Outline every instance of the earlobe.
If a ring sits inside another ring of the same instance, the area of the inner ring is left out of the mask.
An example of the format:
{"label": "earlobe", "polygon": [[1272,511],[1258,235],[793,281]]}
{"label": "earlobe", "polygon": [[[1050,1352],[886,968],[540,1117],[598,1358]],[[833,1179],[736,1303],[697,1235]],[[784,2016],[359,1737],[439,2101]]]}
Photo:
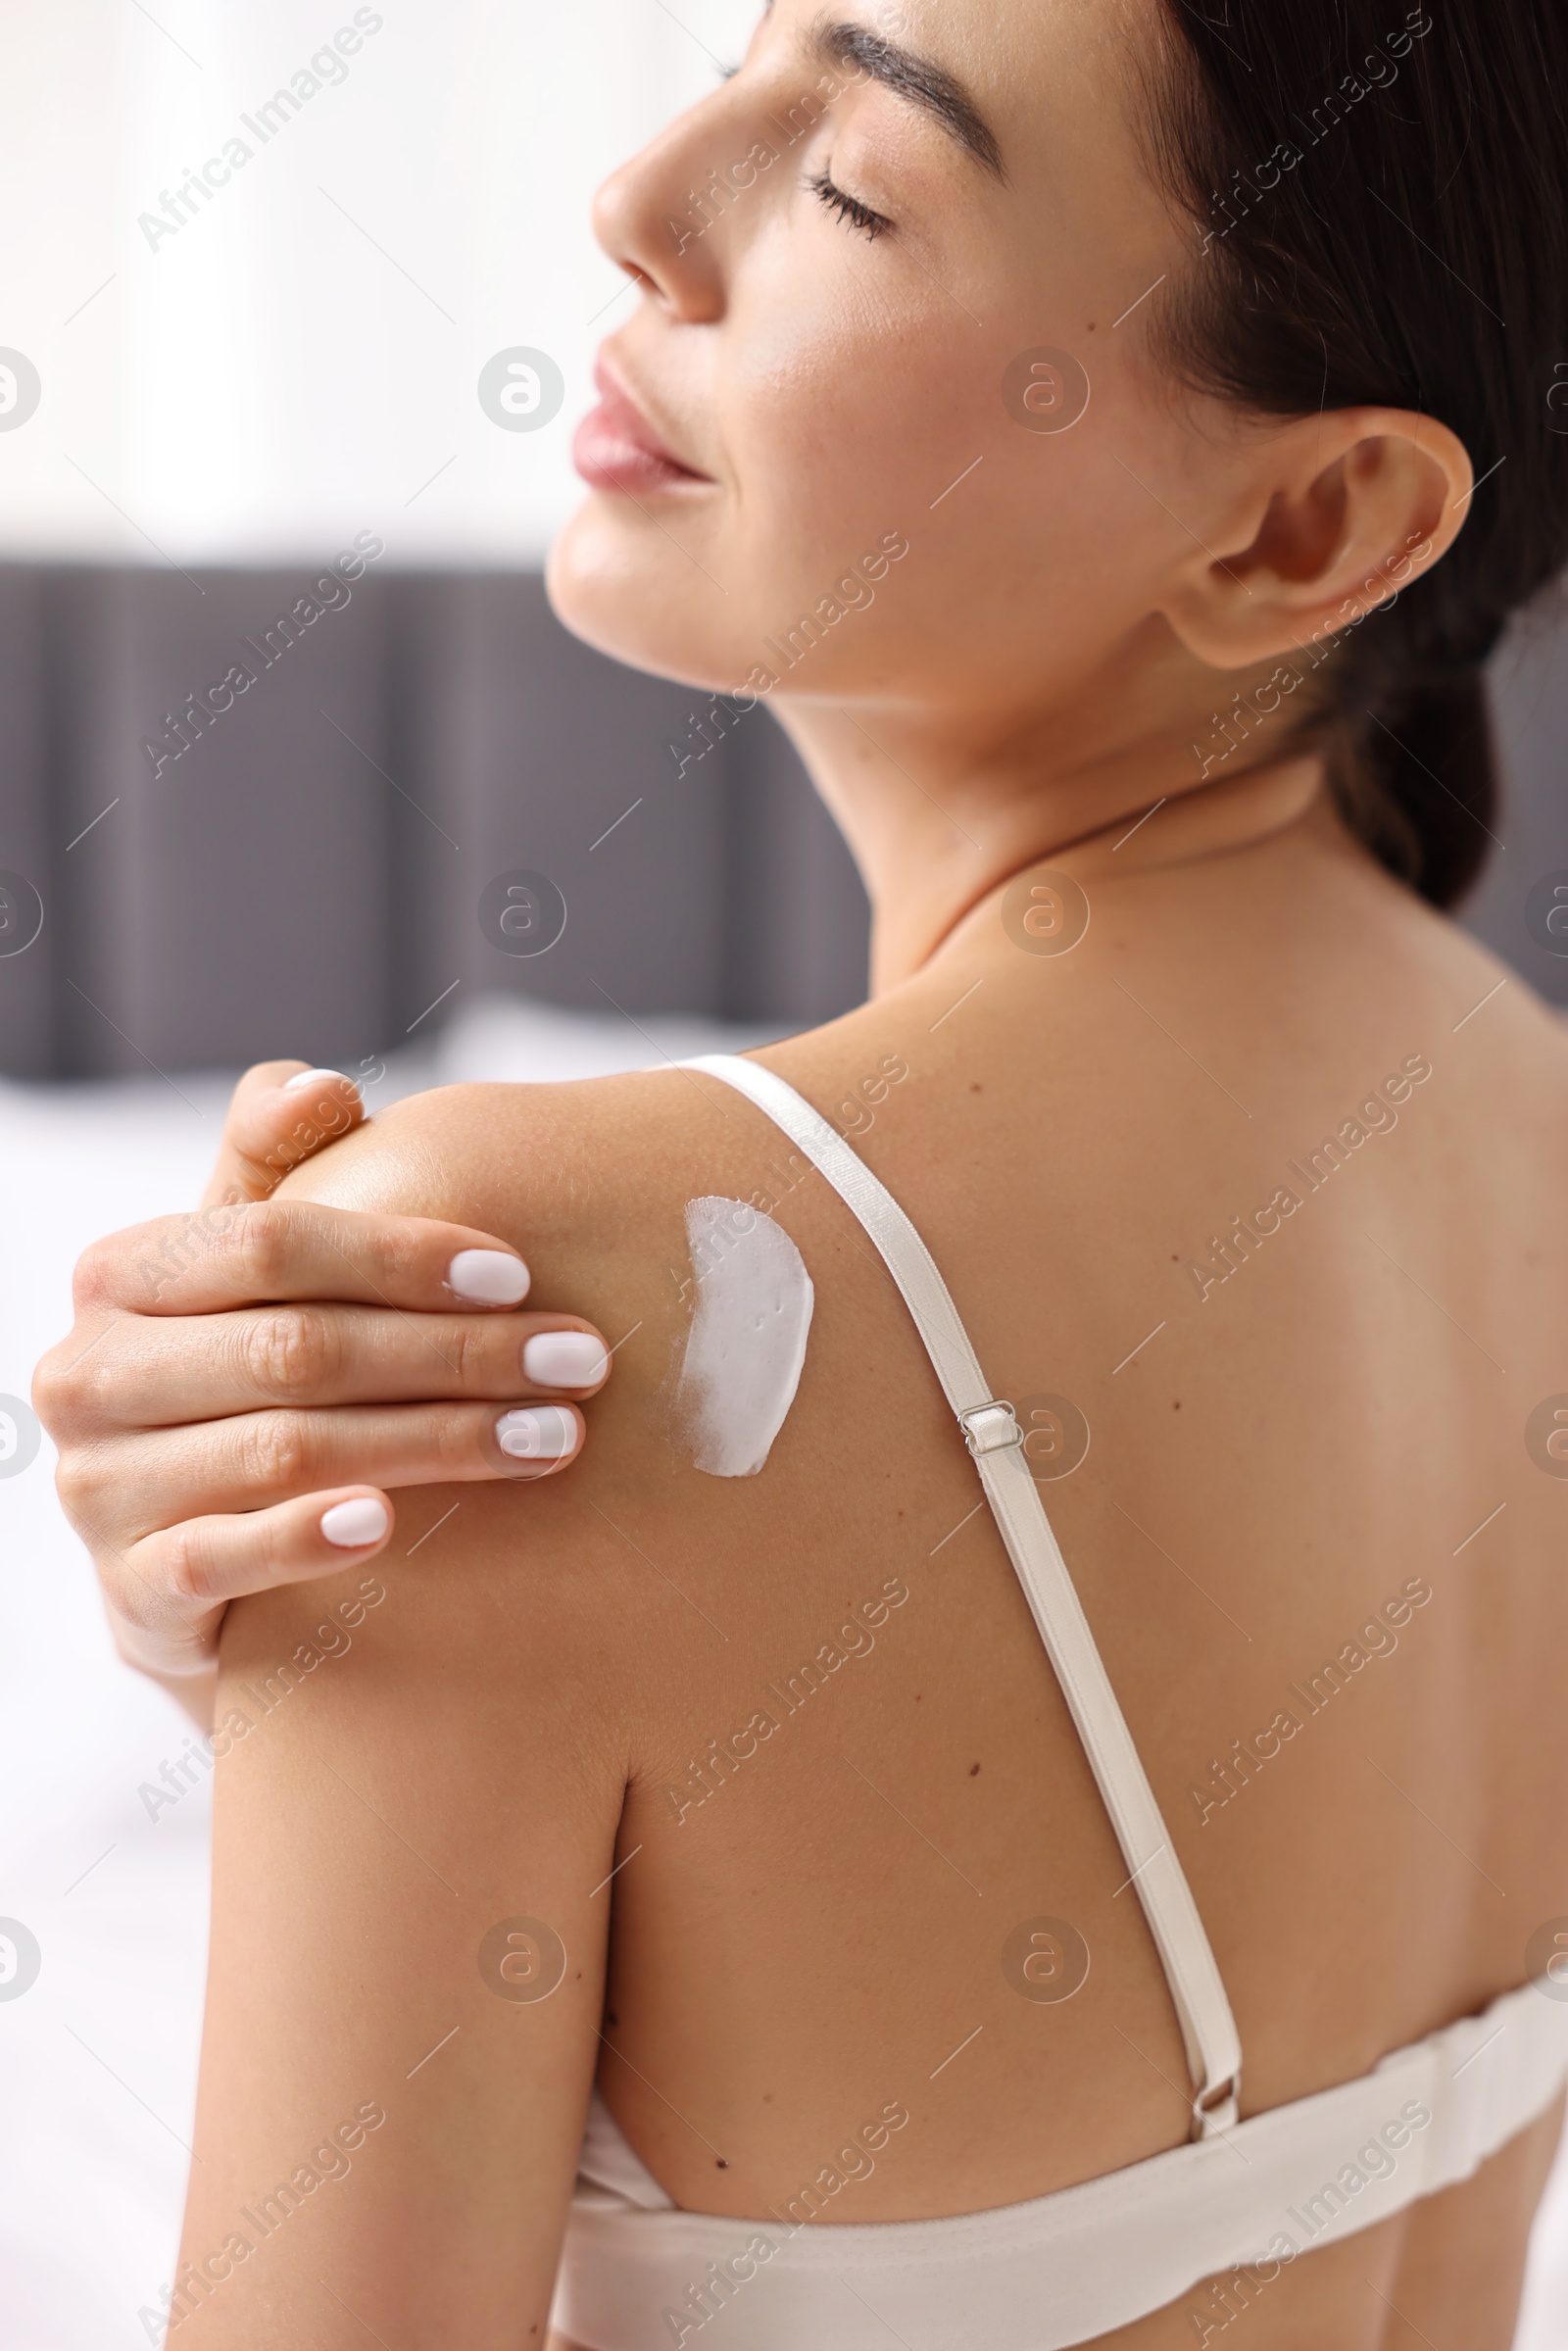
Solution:
{"label": "earlobe", "polygon": [[1468,512],[1474,476],[1467,451],[1447,426],[1412,412],[1368,409],[1295,419],[1258,445],[1252,513],[1263,514],[1247,544],[1195,557],[1164,607],[1166,618],[1188,650],[1217,669],[1239,669],[1293,647],[1323,643],[1390,600],[1439,560],[1456,537]]}

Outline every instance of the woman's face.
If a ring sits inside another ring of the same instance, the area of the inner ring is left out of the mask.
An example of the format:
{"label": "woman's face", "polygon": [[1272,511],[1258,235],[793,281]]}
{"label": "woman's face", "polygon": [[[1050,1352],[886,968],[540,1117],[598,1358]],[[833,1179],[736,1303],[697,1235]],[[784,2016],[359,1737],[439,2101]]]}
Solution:
{"label": "woman's face", "polygon": [[1190,560],[1215,497],[1191,407],[1172,400],[1149,355],[1150,289],[1196,254],[1197,238],[1161,207],[1142,157],[1134,65],[1159,32],[1156,0],[774,0],[740,70],[607,183],[597,224],[605,249],[643,280],[637,310],[602,348],[602,405],[580,427],[576,460],[593,491],[557,545],[549,576],[556,608],[577,633],[619,659],[716,690],[926,702],[933,693],[1033,706],[1091,677],[1104,656],[1149,626],[1165,573]]}

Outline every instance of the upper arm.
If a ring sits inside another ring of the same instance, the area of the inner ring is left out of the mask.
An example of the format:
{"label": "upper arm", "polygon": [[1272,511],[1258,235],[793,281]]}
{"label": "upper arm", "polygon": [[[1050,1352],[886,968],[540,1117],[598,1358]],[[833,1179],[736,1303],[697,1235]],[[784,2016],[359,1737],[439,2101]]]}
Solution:
{"label": "upper arm", "polygon": [[[606,1679],[604,1614],[586,1600],[610,1569],[575,1562],[568,1516],[541,1529],[536,1494],[463,1487],[457,1515],[411,1557],[235,1604],[225,1629],[219,1709],[213,1936],[194,2163],[183,2245],[193,2342],[237,2351],[389,2342],[461,2342],[466,2351],[544,2340],[549,2296],[597,2052],[613,1850],[626,1774],[595,1694]],[[455,1495],[429,1495],[432,1525]]]}
{"label": "upper arm", "polygon": [[[559,1480],[425,1490],[403,1509],[398,1543],[367,1581],[386,1592],[348,1627],[330,1611],[361,1586],[364,1570],[234,1602],[223,1629],[216,1811],[214,1923],[196,2145],[183,2257],[223,2274],[180,2339],[225,2351],[447,2342],[474,2351],[545,2341],[547,2305],[597,2057],[615,1841],[628,1781],[645,1775],[646,1694],[662,1622],[687,1613],[620,1528],[625,1495],[670,1489],[660,1395],[681,1312],[664,1266],[683,1248],[678,1161],[692,1120],[663,1082],[632,1078],[605,1088],[455,1088],[398,1104],[288,1177],[278,1193],[371,1211],[451,1216],[518,1246],[535,1272],[530,1300],[587,1313],[627,1340],[593,1414],[586,1461]],[[332,2135],[368,2108],[383,2115],[333,2170]],[[563,1981],[540,1998],[533,1967],[563,1964]],[[294,2182],[281,2222],[258,2201]]]}

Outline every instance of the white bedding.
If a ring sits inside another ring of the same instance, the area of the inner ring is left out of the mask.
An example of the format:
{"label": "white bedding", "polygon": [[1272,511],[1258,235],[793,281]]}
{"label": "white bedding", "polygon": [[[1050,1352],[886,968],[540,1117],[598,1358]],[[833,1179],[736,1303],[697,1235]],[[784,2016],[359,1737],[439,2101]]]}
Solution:
{"label": "white bedding", "polygon": [[[135,2351],[159,2335],[137,2313],[156,2306],[173,2261],[191,2124],[204,1967],[209,1783],[150,1818],[138,1792],[181,1747],[189,1729],[173,1703],[117,1664],[105,1634],[87,1560],[55,1506],[47,1440],[34,1463],[0,1486],[0,1918],[24,1921],[42,1946],[40,1974],[24,1997],[0,2000],[0,2333],[8,2351]],[[33,1360],[68,1325],[71,1265],[97,1234],[188,1204],[198,1195],[220,1127],[228,1080],[0,1087],[0,1395],[26,1396]],[[427,1057],[397,1066],[369,1095],[373,1108],[405,1090],[450,1078],[540,1079],[588,1075],[755,1043],[760,1035],[702,1022],[564,1013],[495,1002],[475,1004]],[[1568,2157],[1559,2162],[1538,2222],[1517,2351],[1559,2351],[1568,2338]]]}

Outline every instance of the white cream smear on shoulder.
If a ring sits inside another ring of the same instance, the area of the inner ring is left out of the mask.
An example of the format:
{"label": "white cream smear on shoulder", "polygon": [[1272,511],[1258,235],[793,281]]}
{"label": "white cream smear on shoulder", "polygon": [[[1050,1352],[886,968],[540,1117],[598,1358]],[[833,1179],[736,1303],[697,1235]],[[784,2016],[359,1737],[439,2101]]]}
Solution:
{"label": "white cream smear on shoulder", "polygon": [[805,1359],[814,1300],[813,1288],[799,1250],[788,1234],[765,1213],[741,1201],[706,1196],[686,1203],[685,1222],[696,1286],[696,1306],[684,1352],[676,1401],[697,1469],[721,1477],[748,1477],[760,1471],[794,1399]]}

